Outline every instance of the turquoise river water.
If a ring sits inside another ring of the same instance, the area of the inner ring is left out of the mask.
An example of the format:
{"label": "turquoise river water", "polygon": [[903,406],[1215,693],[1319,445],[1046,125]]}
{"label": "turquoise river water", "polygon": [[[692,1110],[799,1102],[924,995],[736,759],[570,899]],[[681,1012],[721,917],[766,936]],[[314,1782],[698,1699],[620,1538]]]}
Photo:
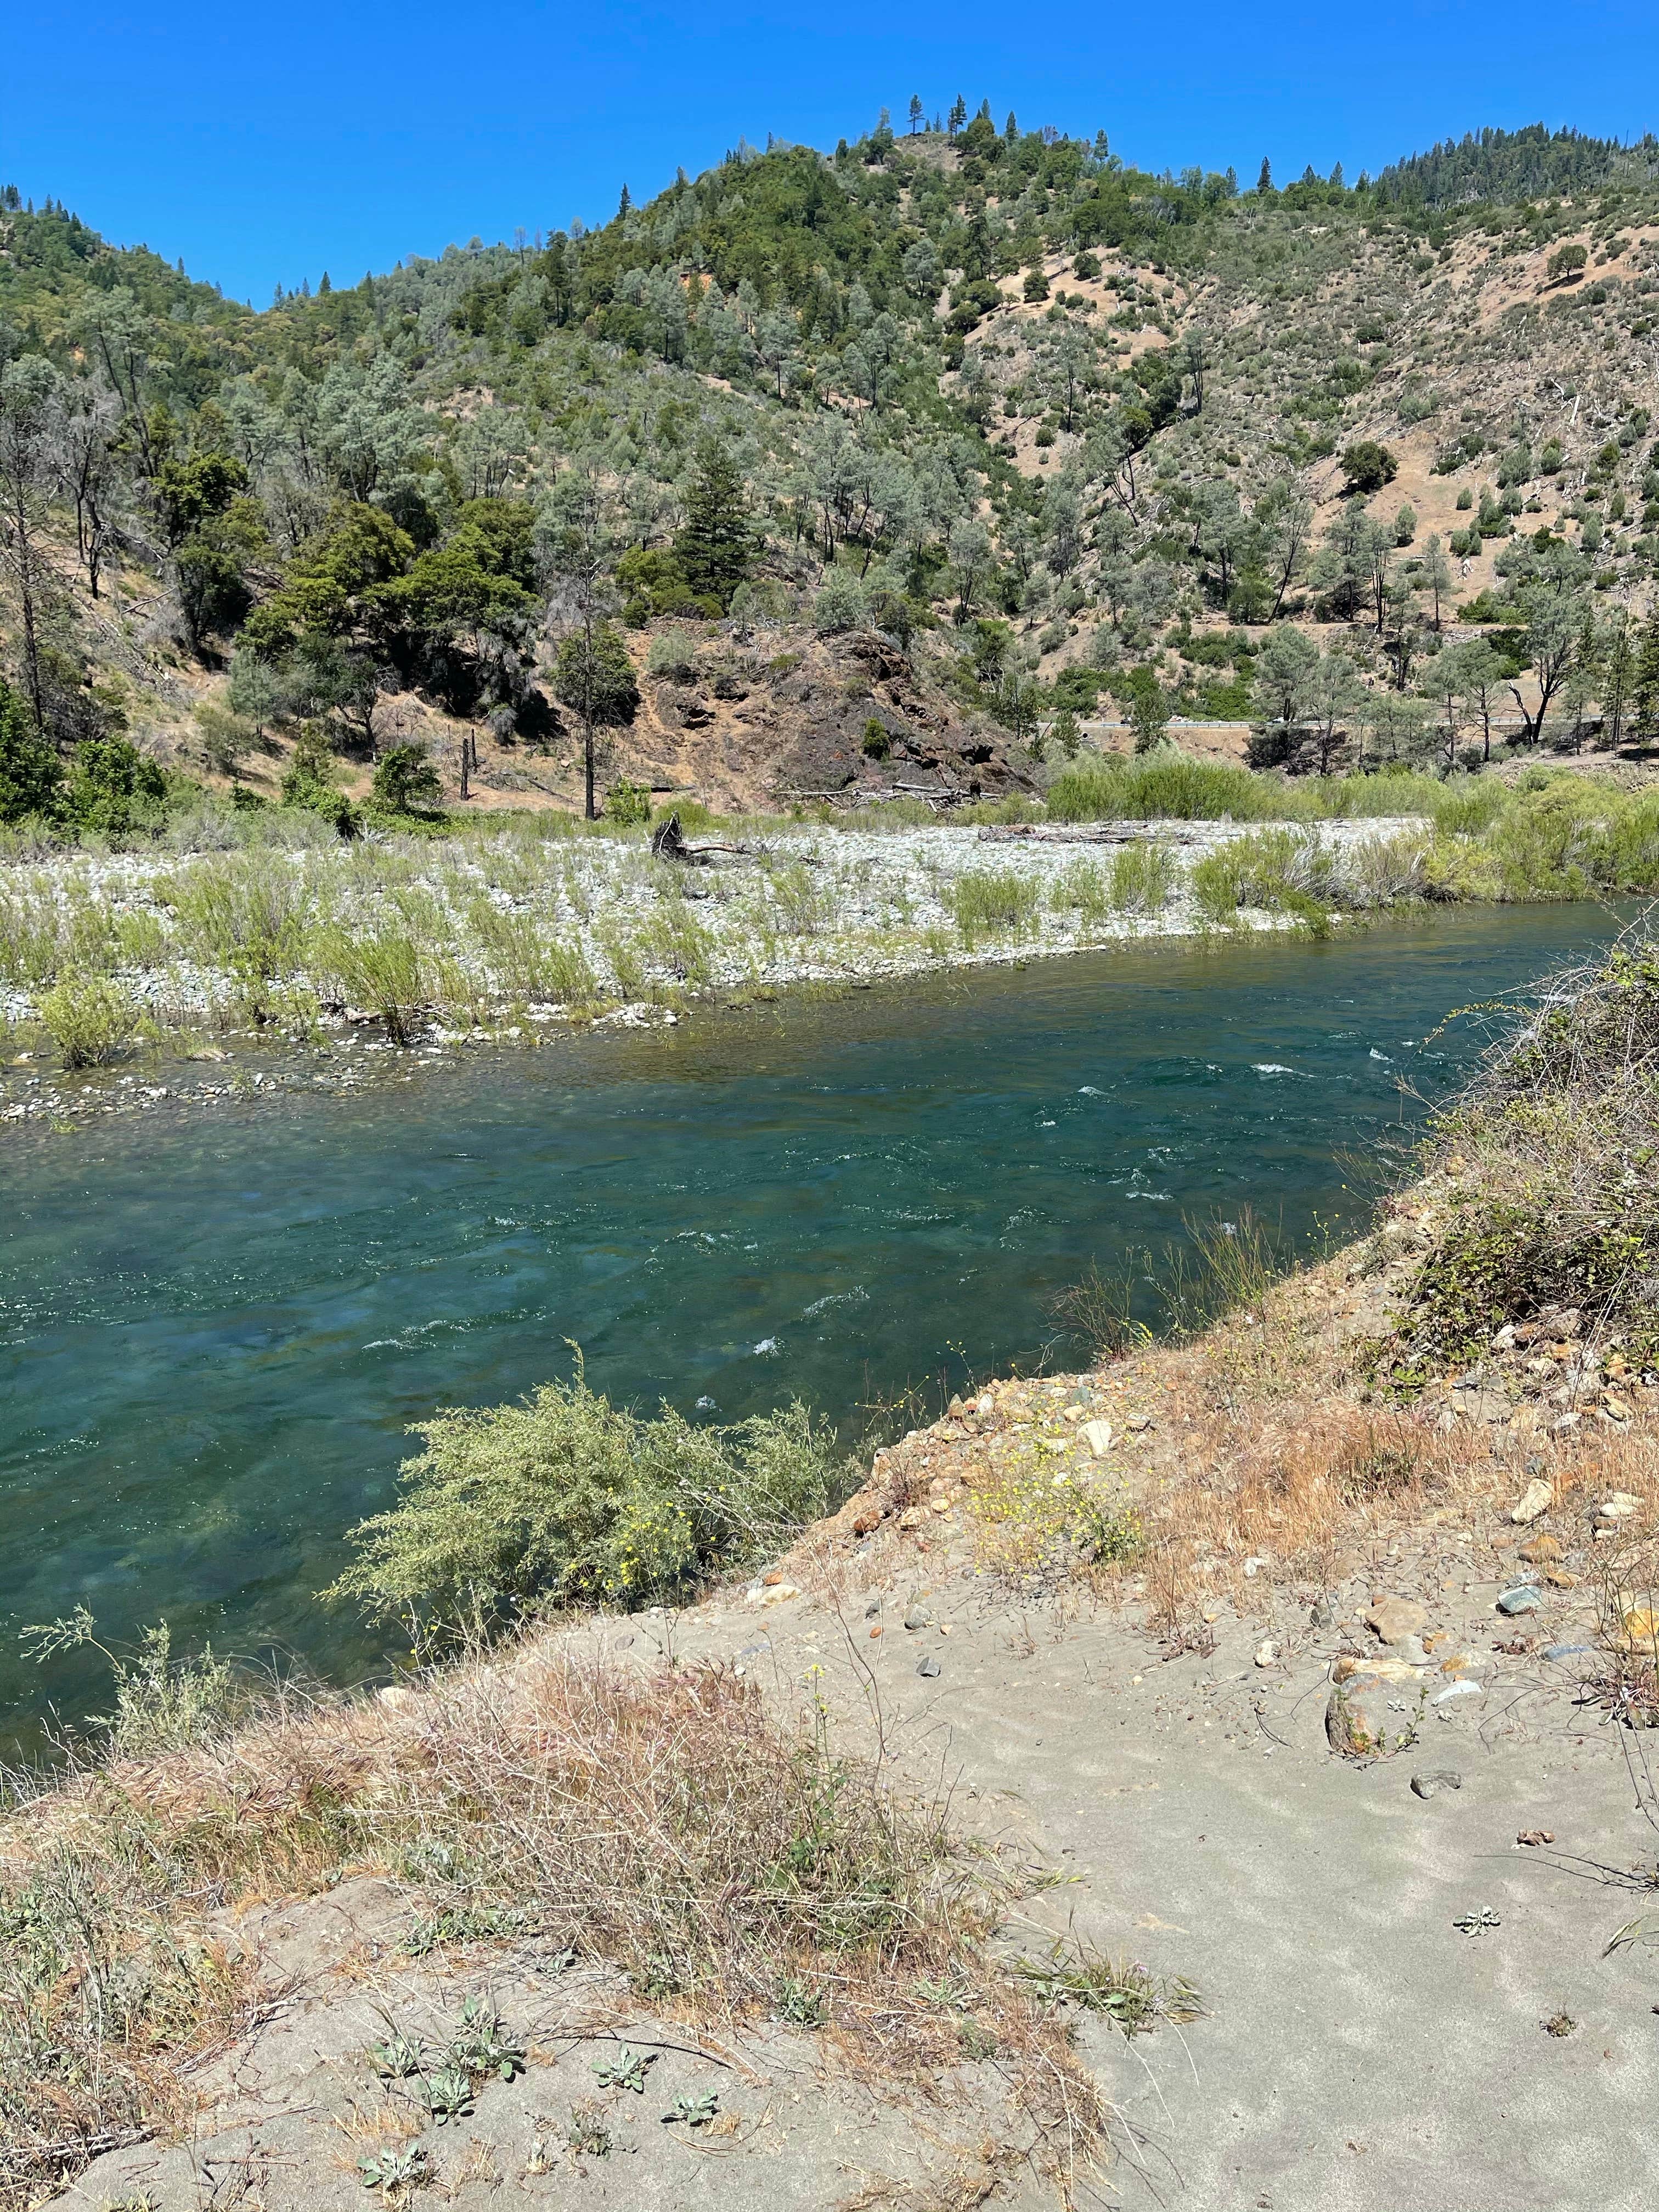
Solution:
{"label": "turquoise river water", "polygon": [[6,1137],[0,1165],[0,1746],[33,1747],[45,1709],[94,1711],[106,1684],[91,1653],[27,1661],[16,1632],[85,1602],[112,1638],[165,1616],[179,1638],[244,1653],[288,1652],[337,1677],[373,1667],[379,1646],[356,1620],[313,1600],[343,1560],[343,1531],[392,1498],[407,1425],[442,1405],[499,1402],[569,1368],[568,1339],[585,1347],[590,1380],[617,1396],[729,1420],[799,1395],[856,1435],[860,1406],[911,1385],[931,1389],[1071,1349],[1056,1344],[1052,1299],[1086,1269],[1247,1205],[1297,1239],[1316,1222],[1358,1221],[1367,1168],[1395,1158],[1424,1107],[1455,1082],[1489,1031],[1468,1018],[1422,1042],[1454,1007],[1503,996],[1613,934],[1614,916],[1574,907],[1461,910],[1323,944],[1280,939],[1140,947],[693,1018],[669,1032],[589,1034],[526,1054],[479,1054],[364,1091],[112,1118],[76,1135]]}

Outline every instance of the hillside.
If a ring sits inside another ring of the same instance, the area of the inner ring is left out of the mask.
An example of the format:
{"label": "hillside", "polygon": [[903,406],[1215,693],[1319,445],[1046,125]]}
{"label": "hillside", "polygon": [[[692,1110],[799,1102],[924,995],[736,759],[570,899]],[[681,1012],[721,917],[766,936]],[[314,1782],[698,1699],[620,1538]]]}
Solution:
{"label": "hillside", "polygon": [[585,740],[595,740],[598,793],[618,778],[747,805],[920,784],[945,799],[1038,785],[1083,721],[1120,745],[1184,716],[1216,724],[1220,748],[1297,767],[1475,760],[1505,744],[1623,742],[1659,726],[1659,635],[1649,629],[1659,494],[1650,416],[1659,344],[1659,160],[1653,145],[1488,132],[1358,180],[1140,174],[1094,143],[996,126],[985,112],[953,132],[738,153],[592,233],[464,248],[252,313],[144,250],[111,249],[63,208],[0,207],[0,349],[8,354],[6,655],[26,718],[58,753],[112,733],[207,781],[274,797],[307,729],[351,782],[392,744],[425,744],[450,795],[580,805]]}

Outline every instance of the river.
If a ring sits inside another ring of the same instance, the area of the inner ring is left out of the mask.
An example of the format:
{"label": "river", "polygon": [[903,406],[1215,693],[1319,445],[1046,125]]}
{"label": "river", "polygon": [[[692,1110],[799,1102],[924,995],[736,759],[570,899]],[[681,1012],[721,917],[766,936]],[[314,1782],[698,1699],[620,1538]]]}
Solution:
{"label": "river", "polygon": [[96,1708],[107,1679],[91,1652],[27,1661],[16,1632],[84,1602],[112,1639],[165,1616],[180,1643],[295,1656],[336,1679],[373,1667],[380,1640],[313,1597],[344,1559],[343,1531],[392,1499],[408,1425],[443,1405],[497,1403],[568,1369],[574,1340],[597,1387],[728,1420],[800,1395],[856,1435],[863,1405],[1054,1355],[1054,1296],[1087,1269],[1248,1206],[1294,1241],[1360,1218],[1365,1183],[1394,1165],[1425,1108],[1458,1079],[1490,1030],[1464,1018],[1424,1042],[1453,1008],[1516,993],[1546,969],[1606,943],[1615,919],[1584,906],[1459,909],[1319,943],[1279,938],[1152,945],[694,1016],[668,1032],[591,1034],[525,1054],[477,1054],[363,1091],[163,1110],[7,1140],[0,1239],[0,1739],[33,1750],[47,1703],[72,1717]]}

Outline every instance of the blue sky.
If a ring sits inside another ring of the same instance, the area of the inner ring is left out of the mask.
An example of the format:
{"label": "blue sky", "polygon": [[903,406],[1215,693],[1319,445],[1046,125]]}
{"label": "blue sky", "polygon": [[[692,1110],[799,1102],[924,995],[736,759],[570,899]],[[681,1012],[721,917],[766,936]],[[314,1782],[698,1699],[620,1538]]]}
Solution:
{"label": "blue sky", "polygon": [[981,3],[761,9],[726,0],[696,7],[597,4],[580,11],[501,0],[440,9],[425,0],[297,0],[281,9],[248,9],[235,0],[48,1],[11,11],[0,60],[0,176],[37,201],[51,193],[118,242],[143,242],[262,307],[276,283],[353,282],[408,253],[610,216],[623,181],[643,200],[684,166],[694,174],[744,137],[763,146],[768,134],[824,145],[872,126],[883,103],[901,120],[913,90],[933,110],[989,96],[996,116],[1091,134],[1103,126],[1124,157],[1152,167],[1234,164],[1248,183],[1266,153],[1280,177],[1342,161],[1350,174],[1469,127],[1540,120],[1627,137],[1659,126],[1659,9],[1650,0],[1400,1],[1370,10],[1321,4],[987,6]]}

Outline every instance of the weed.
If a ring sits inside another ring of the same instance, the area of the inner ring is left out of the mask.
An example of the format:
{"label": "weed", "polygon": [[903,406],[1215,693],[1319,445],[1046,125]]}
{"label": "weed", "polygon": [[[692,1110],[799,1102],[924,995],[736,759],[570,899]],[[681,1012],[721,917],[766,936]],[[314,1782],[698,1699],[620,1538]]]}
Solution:
{"label": "weed", "polygon": [[497,2013],[482,1999],[468,1998],[465,2003],[460,2025],[448,2048],[451,2062],[475,2080],[493,2076],[510,2082],[525,2070],[526,2055],[522,2045],[509,2038]]}
{"label": "weed", "polygon": [[387,927],[361,934],[342,928],[330,933],[319,943],[318,952],[323,966],[337,981],[348,1002],[378,1015],[394,1044],[411,1043],[421,1015],[431,1002],[431,992],[421,948],[407,931]]}
{"label": "weed", "polygon": [[465,2069],[452,2064],[419,2077],[412,2092],[439,2126],[452,2120],[470,2116],[473,2109],[474,2094],[472,2083]]}
{"label": "weed", "polygon": [[828,1991],[796,1976],[781,1976],[775,1984],[775,2004],[779,2017],[794,2025],[807,2027],[819,2027],[827,2022],[831,2013]]}
{"label": "weed", "polygon": [[357,2169],[364,2188],[382,2191],[388,2198],[404,2191],[418,2187],[429,2178],[429,2163],[426,2151],[418,2144],[402,2147],[389,2147],[361,2160]]}
{"label": "weed", "polygon": [[661,2116],[665,2124],[684,2124],[693,2129],[708,2125],[713,2121],[720,2107],[717,2092],[710,2091],[696,2094],[685,2094],[677,2099],[673,2106]]}
{"label": "weed", "polygon": [[385,2041],[371,2045],[368,2054],[369,2062],[374,2071],[386,2078],[406,2079],[423,2073],[425,2066],[424,2049],[419,2039],[395,2030]]}
{"label": "weed", "polygon": [[1055,1945],[1043,1959],[1022,1960],[1018,1972],[1044,2005],[1069,2004],[1110,2018],[1127,2037],[1148,2032],[1163,2018],[1180,2021],[1199,2016],[1202,2007],[1196,1992],[1184,1979],[1161,1985],[1141,1963],[1112,1960],[1084,1945]]}
{"label": "weed", "polygon": [[1115,911],[1126,914],[1155,914],[1164,909],[1173,892],[1176,873],[1174,858],[1167,848],[1152,843],[1139,842],[1124,847],[1114,858],[1109,891],[1110,905]]}
{"label": "weed", "polygon": [[126,993],[99,976],[70,976],[43,994],[37,1002],[38,1016],[57,1047],[66,1071],[107,1064],[122,1057],[131,1043],[139,1024],[139,1008]]}
{"label": "weed", "polygon": [[592,2104],[582,2103],[572,2106],[569,2121],[564,2132],[567,2146],[573,2154],[602,2159],[610,2155],[613,2148],[613,2137],[602,2113]]}
{"label": "weed", "polygon": [[464,1944],[500,1938],[520,1932],[525,1923],[523,1913],[509,1907],[459,1907],[446,1908],[434,1915],[416,1917],[402,1939],[400,1948],[409,1957],[424,1957],[448,1944]]}
{"label": "weed", "polygon": [[714,1571],[753,1558],[830,1509],[852,1482],[830,1432],[799,1406],[730,1428],[694,1427],[668,1407],[646,1421],[587,1389],[580,1363],[570,1382],[546,1385],[522,1406],[443,1413],[416,1428],[427,1449],[403,1468],[403,1499],[352,1533],[360,1557],[332,1588],[389,1614],[410,1609],[453,1622],[483,1613],[504,1620],[541,1603],[595,1601],[637,1604],[685,1590]]}
{"label": "weed", "polygon": [[592,2069],[600,2087],[616,2088],[643,2094],[647,2069],[655,2063],[659,2054],[635,2052],[631,2046],[623,2044],[614,2058],[595,2062]]}
{"label": "weed", "polygon": [[1031,930],[1041,899],[1039,880],[1012,871],[969,870],[944,888],[940,896],[954,920],[963,945],[971,951],[983,937],[1026,936]]}

